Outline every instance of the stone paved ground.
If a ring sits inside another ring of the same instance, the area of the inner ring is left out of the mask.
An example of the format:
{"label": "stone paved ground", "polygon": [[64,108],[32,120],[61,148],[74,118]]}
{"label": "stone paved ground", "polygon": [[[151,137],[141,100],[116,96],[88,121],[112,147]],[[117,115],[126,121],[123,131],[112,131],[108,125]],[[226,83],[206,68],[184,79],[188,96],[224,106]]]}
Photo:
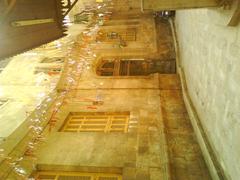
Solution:
{"label": "stone paved ground", "polygon": [[196,10],[183,10],[177,12],[175,21],[180,49],[180,62],[185,70],[187,84],[190,96],[196,108],[201,121],[219,161],[229,179],[238,180],[240,176],[240,116],[240,24],[236,27],[230,27],[226,26],[231,11],[218,9],[200,9]]}
{"label": "stone paved ground", "polygon": [[[210,180],[211,178],[201,152],[200,148],[198,144],[186,109],[184,103],[178,77],[177,75],[168,76],[164,79],[160,76],[160,94],[162,114],[167,142],[169,156],[170,168],[170,175],[172,180]],[[164,83],[167,81],[172,83],[171,85]]]}

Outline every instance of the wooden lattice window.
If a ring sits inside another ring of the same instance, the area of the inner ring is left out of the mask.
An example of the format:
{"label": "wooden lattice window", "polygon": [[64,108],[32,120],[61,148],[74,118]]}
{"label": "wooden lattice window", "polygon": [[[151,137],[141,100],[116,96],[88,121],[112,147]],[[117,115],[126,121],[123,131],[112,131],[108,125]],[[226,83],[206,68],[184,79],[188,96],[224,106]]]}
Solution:
{"label": "wooden lattice window", "polygon": [[122,180],[122,176],[118,174],[102,173],[91,173],[69,172],[55,172],[41,171],[36,174],[35,179],[40,180]]}
{"label": "wooden lattice window", "polygon": [[106,132],[104,133],[119,132],[125,133],[128,131],[129,117],[129,112],[109,113],[101,113],[97,112],[99,113],[70,113],[65,122],[61,130],[65,132]]}

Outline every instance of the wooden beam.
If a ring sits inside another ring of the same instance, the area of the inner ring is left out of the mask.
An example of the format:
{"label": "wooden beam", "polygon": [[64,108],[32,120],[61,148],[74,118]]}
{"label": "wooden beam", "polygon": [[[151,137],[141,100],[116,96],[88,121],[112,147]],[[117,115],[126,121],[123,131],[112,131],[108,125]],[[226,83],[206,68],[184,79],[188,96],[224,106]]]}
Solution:
{"label": "wooden beam", "polygon": [[4,59],[29,50],[62,37],[65,36],[66,28],[63,21],[63,17],[62,13],[63,5],[61,0],[51,0],[43,1],[29,0],[22,2],[23,1],[11,0],[6,1],[4,0],[0,0],[0,35],[1,33],[0,42],[0,59]]}
{"label": "wooden beam", "polygon": [[237,26],[239,24],[240,20],[240,0],[236,0],[236,4],[233,4],[234,8],[234,12],[228,24],[228,26]]}
{"label": "wooden beam", "polygon": [[79,0],[75,0],[70,6],[69,2],[67,6],[68,8],[69,9],[65,12],[64,17],[69,13]]}

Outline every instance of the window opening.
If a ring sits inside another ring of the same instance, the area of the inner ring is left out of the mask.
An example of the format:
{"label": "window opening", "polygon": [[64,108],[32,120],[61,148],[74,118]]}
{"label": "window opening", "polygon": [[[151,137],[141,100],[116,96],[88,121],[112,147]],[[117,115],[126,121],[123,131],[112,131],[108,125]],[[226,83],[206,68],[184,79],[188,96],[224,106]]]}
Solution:
{"label": "window opening", "polygon": [[122,180],[122,176],[118,174],[106,173],[90,173],[72,172],[56,172],[44,171],[40,171],[36,173],[35,179],[42,180]]}
{"label": "window opening", "polygon": [[97,67],[97,74],[101,76],[146,76],[155,73],[175,73],[175,61],[174,59],[166,60],[137,60],[131,59],[133,60],[128,60],[122,59],[124,60],[103,60],[101,64]]}
{"label": "window opening", "polygon": [[107,42],[111,42],[126,41],[136,41],[137,37],[136,39],[136,28],[130,28],[132,29],[120,30],[104,31],[99,31],[97,37],[97,41]]}
{"label": "window opening", "polygon": [[128,130],[129,119],[130,113],[128,112],[119,112],[114,113],[70,113],[65,122],[63,126],[62,131],[67,132],[106,132],[104,133],[119,132],[126,133]]}

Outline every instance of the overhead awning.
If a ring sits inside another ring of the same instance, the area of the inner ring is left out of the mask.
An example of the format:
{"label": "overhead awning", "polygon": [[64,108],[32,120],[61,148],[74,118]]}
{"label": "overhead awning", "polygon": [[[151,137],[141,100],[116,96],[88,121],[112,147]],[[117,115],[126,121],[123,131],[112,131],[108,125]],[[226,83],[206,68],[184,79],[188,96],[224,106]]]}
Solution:
{"label": "overhead awning", "polygon": [[63,10],[64,6],[61,0],[0,0],[0,59],[6,58],[31,49],[62,37],[65,35],[66,28],[63,23]]}

